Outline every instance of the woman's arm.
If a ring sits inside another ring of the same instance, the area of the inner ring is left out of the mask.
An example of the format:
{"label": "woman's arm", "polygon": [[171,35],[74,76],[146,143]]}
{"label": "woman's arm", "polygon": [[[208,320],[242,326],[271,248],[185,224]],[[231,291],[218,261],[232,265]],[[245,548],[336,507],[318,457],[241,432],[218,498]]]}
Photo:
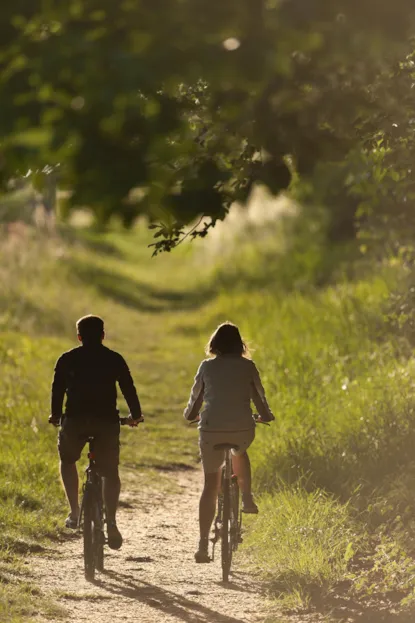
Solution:
{"label": "woman's arm", "polygon": [[189,400],[187,406],[184,411],[183,415],[185,419],[190,421],[194,420],[198,417],[203,401],[204,393],[203,370],[203,361],[199,368],[195,377]]}
{"label": "woman's arm", "polygon": [[259,415],[263,421],[271,421],[276,419],[272,412],[269,406],[265,395],[265,391],[262,384],[259,373],[254,363],[252,361],[253,367],[253,378],[251,386],[251,397]]}

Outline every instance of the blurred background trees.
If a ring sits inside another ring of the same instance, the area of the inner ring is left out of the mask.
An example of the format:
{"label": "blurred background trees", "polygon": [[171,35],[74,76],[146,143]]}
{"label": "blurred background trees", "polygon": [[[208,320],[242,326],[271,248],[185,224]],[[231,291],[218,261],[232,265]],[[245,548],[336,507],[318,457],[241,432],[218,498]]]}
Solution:
{"label": "blurred background trees", "polygon": [[25,175],[53,199],[53,179],[69,192],[68,210],[73,206],[88,206],[102,225],[116,214],[127,227],[141,214],[148,215],[156,231],[158,249],[171,249],[183,235],[183,227],[203,219],[191,235],[204,235],[217,220],[225,217],[233,201],[246,202],[254,184],[263,184],[274,194],[291,187],[305,203],[330,206],[328,234],[335,241],[355,236],[356,218],[366,223],[385,222],[398,212],[405,221],[411,209],[415,179],[412,165],[414,137],[413,90],[415,67],[413,58],[414,10],[412,0],[331,0],[227,0],[125,0],[115,3],[109,0],[17,0],[0,8],[0,172],[3,189]]}

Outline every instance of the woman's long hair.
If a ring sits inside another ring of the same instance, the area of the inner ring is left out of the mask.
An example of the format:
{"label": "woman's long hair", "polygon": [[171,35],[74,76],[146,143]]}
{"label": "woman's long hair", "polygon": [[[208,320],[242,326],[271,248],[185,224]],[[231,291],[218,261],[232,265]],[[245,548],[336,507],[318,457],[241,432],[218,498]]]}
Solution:
{"label": "woman's long hair", "polygon": [[212,335],[206,347],[206,354],[211,356],[224,355],[230,355],[249,356],[249,351],[245,343],[242,339],[241,335],[237,326],[232,323],[227,321],[218,326]]}

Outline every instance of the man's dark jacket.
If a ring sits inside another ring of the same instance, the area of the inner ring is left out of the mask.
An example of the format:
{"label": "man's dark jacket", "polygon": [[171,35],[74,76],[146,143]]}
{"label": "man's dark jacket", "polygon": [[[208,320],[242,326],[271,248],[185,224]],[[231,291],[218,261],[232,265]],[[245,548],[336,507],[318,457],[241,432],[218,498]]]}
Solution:
{"label": "man's dark jacket", "polygon": [[56,363],[52,388],[51,413],[54,418],[61,418],[63,410],[63,402],[66,393],[65,416],[70,417],[81,417],[85,415],[94,415],[107,419],[118,419],[116,382],[120,388],[127,403],[133,420],[141,417],[141,407],[130,371],[123,357],[101,344],[88,345],[84,344],[63,354]]}

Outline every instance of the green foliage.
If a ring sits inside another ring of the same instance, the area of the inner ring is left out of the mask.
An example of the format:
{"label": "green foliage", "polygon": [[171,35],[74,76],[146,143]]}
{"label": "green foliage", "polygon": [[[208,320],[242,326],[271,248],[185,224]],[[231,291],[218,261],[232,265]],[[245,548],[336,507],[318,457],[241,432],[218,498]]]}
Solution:
{"label": "green foliage", "polygon": [[[360,153],[384,129],[381,122],[394,106],[404,106],[407,118],[411,93],[408,81],[402,85],[406,100],[391,91],[385,103],[382,85],[394,84],[396,63],[410,53],[412,0],[397,0],[393,3],[311,1],[272,2],[245,0],[238,2],[171,0],[115,2],[75,0],[43,3],[20,0],[0,10],[2,28],[0,90],[1,177],[4,183],[30,170],[35,173],[48,166],[59,171],[60,185],[69,188],[73,205],[90,205],[99,221],[106,225],[114,213],[129,227],[139,214],[147,214],[158,227],[155,251],[173,248],[184,235],[184,227],[200,216],[207,217],[206,224],[192,233],[205,235],[218,219],[224,219],[233,200],[245,201],[254,182],[261,182],[275,194],[289,185],[293,170],[319,194],[333,163],[347,163],[350,153]],[[344,175],[337,190],[337,197],[346,192]]]}
{"label": "green foliage", "polygon": [[252,549],[254,557],[254,565],[269,582],[274,593],[285,597],[285,604],[287,594],[296,594],[305,602],[311,587],[323,592],[344,577],[349,561],[353,554],[352,544],[357,547],[355,529],[347,507],[339,504],[321,491],[306,493],[302,487],[294,488],[282,488],[277,494],[262,496],[259,517],[247,538],[246,545],[247,554]]}
{"label": "green foliage", "polygon": [[[387,594],[391,592],[397,592],[402,597],[413,592],[414,588],[413,581],[413,574],[415,570],[415,566],[412,557],[392,538],[384,536],[376,546],[373,557],[365,567],[363,559],[363,569],[360,573],[351,575],[353,585],[353,589],[357,594],[363,592],[367,595],[380,594]],[[407,598],[404,602],[409,602]]]}

